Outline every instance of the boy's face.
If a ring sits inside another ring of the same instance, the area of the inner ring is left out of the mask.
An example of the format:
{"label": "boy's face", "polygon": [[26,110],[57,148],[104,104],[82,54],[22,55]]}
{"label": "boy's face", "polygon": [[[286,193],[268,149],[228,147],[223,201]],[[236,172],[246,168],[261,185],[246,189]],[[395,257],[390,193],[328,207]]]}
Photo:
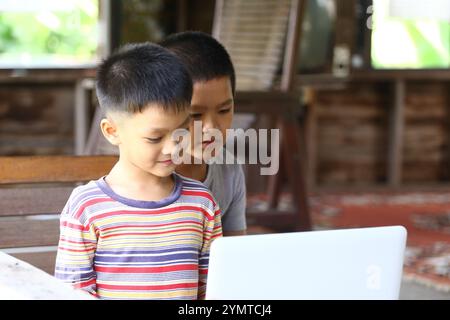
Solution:
{"label": "boy's face", "polygon": [[216,129],[221,132],[224,144],[226,141],[226,130],[231,127],[234,110],[234,103],[231,84],[230,80],[228,76],[217,78],[204,82],[194,82],[193,89],[193,94],[191,102],[191,132],[194,132],[193,127],[194,121],[202,121],[202,131],[203,135],[202,139],[196,138],[196,141],[202,141],[202,148],[203,150],[212,142],[210,138],[205,137],[205,133],[212,129]]}
{"label": "boy's face", "polygon": [[143,171],[159,177],[165,177],[170,175],[175,169],[175,165],[171,160],[171,155],[176,147],[176,143],[172,138],[173,131],[181,128],[188,129],[190,121],[188,108],[184,111],[178,113],[167,111],[158,106],[149,106],[143,112],[130,115],[115,115],[117,139],[117,144],[120,150],[120,159],[127,161],[131,165],[140,169]]}

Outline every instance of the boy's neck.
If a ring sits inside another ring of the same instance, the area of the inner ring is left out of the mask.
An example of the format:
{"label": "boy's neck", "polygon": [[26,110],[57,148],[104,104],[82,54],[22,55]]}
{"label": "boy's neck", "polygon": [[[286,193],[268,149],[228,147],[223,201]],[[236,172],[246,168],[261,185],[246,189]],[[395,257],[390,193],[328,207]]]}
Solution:
{"label": "boy's neck", "polygon": [[177,165],[176,172],[186,177],[203,182],[204,182],[207,176],[208,170],[208,166],[205,162],[201,164],[182,164],[178,166]]}
{"label": "boy's neck", "polygon": [[169,196],[173,191],[175,183],[172,175],[161,177],[150,174],[119,160],[106,177],[106,181],[113,191],[123,197],[135,200],[148,201],[159,201]]}

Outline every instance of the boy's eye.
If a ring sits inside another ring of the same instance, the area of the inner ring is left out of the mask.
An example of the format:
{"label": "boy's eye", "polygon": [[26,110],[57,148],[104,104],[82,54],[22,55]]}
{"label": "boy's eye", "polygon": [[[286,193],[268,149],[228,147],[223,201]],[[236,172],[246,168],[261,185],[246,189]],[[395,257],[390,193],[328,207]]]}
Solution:
{"label": "boy's eye", "polygon": [[228,109],[223,109],[218,112],[221,114],[225,114],[231,111],[231,108],[226,108]]}
{"label": "boy's eye", "polygon": [[145,139],[151,143],[158,143],[162,140],[161,136],[160,138],[147,138]]}

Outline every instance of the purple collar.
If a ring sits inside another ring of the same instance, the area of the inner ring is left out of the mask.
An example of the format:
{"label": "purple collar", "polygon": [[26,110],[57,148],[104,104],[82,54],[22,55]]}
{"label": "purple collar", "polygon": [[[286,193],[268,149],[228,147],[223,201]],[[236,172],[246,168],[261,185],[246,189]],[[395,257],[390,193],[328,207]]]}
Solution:
{"label": "purple collar", "polygon": [[164,207],[169,205],[177,200],[180,196],[183,182],[181,178],[176,174],[172,174],[175,182],[175,186],[173,190],[169,196],[159,201],[150,201],[136,200],[124,197],[119,195],[112,190],[105,180],[105,176],[101,178],[96,181],[97,186],[107,195],[113,199],[119,202],[128,206],[147,209],[152,209]]}

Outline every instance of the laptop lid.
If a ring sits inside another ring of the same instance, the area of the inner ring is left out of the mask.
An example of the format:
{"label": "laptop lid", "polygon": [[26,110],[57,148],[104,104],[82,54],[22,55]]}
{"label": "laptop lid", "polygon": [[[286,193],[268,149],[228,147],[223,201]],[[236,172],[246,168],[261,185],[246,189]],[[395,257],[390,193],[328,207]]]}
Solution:
{"label": "laptop lid", "polygon": [[315,299],[398,299],[399,295],[407,233],[403,226],[390,226],[380,227],[285,233],[225,237],[217,239],[212,243],[210,255],[206,299],[240,300]]}

